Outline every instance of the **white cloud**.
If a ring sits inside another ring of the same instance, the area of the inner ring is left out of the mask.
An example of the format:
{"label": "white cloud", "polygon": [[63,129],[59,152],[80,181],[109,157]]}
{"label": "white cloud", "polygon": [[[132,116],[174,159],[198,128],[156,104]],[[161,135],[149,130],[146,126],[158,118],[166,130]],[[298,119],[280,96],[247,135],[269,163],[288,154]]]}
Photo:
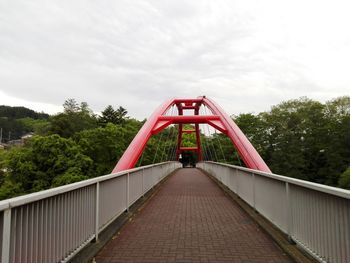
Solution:
{"label": "white cloud", "polygon": [[0,104],[22,103],[28,105],[38,105],[50,113],[68,98],[75,98],[80,101],[87,101],[95,111],[100,111],[108,104],[125,106],[133,117],[142,118],[149,116],[156,106],[168,97],[195,97],[199,95],[207,95],[218,101],[227,112],[232,113],[262,111],[283,100],[305,96],[321,100],[327,100],[340,95],[349,95],[350,78],[347,71],[350,65],[350,32],[347,28],[350,22],[347,12],[350,4],[346,1],[279,1],[275,0],[259,1],[240,0],[234,1],[173,1],[169,0],[145,1],[42,1],[38,0],[20,1],[2,0],[0,4]]}

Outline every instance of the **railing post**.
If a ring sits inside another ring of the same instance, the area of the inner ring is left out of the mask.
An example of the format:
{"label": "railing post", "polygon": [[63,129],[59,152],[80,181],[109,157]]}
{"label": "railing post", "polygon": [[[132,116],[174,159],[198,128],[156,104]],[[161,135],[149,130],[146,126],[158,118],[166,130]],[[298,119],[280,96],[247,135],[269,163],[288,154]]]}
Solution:
{"label": "railing post", "polygon": [[98,242],[99,232],[99,209],[100,189],[99,182],[96,183],[96,187],[95,208],[95,242]]}
{"label": "railing post", "polygon": [[292,228],[292,210],[290,194],[290,190],[289,183],[287,182],[285,183],[286,189],[286,203],[287,221],[287,231],[288,239],[290,243],[294,243],[292,239],[292,232],[291,234]]}
{"label": "railing post", "polygon": [[255,180],[255,175],[256,174],[252,173],[253,187],[253,207],[256,212],[256,199],[255,194],[256,196],[255,191],[256,193]]}
{"label": "railing post", "polygon": [[238,193],[239,189],[239,183],[238,174],[238,170],[239,169],[235,168],[236,183],[236,193],[238,197],[239,195],[239,191]]}
{"label": "railing post", "polygon": [[145,193],[144,188],[144,167],[142,170],[142,196],[143,198]]}
{"label": "railing post", "polygon": [[126,190],[126,211],[129,212],[129,173],[127,173],[127,177]]}
{"label": "railing post", "polygon": [[1,262],[4,263],[9,263],[10,261],[10,251],[11,231],[11,208],[7,208],[9,209],[4,210],[3,215],[3,227],[2,246],[2,253]]}

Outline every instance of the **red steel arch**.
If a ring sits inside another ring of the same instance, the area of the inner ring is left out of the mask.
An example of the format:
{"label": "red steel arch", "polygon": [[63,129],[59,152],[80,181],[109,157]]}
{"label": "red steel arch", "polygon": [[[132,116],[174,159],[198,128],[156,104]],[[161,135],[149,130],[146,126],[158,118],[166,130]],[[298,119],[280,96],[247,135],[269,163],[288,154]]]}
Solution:
{"label": "red steel arch", "polygon": [[[165,102],[157,108],[139,131],[118,162],[112,172],[117,172],[133,168],[136,164],[142,153],[148,141],[152,135],[156,134],[172,124],[179,124],[178,142],[176,154],[177,160],[181,151],[191,150],[196,151],[198,155],[198,159],[202,160],[202,150],[200,144],[200,135],[199,124],[204,123],[208,124],[225,134],[230,138],[244,163],[249,168],[266,172],[272,172],[269,168],[248,139],[230,117],[223,110],[219,105],[212,100],[204,96],[193,99],[171,99]],[[197,147],[186,148],[181,146],[182,134],[192,132],[196,133]],[[178,116],[166,116],[165,113],[175,104],[178,109]],[[199,110],[202,105],[207,106],[211,111],[213,115],[199,115]],[[183,130],[183,124],[195,124],[195,130]],[[187,116],[183,115],[183,110],[193,110],[195,115]]]}

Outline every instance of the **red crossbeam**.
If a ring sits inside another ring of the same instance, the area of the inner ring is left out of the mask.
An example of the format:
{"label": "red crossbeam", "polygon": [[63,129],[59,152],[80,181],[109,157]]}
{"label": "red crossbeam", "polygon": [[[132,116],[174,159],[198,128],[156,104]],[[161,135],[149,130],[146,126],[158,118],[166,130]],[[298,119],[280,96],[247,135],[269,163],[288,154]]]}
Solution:
{"label": "red crossbeam", "polygon": [[180,151],[197,151],[198,149],[198,147],[180,147]]}
{"label": "red crossbeam", "polygon": [[190,130],[182,130],[182,133],[193,133],[197,131],[193,129],[192,129]]}
{"label": "red crossbeam", "polygon": [[170,121],[174,124],[185,124],[194,123],[192,124],[201,123],[208,123],[208,121],[219,121],[220,119],[220,117],[216,115],[204,115],[186,116],[181,115],[179,116],[159,116],[158,119],[160,121]]}

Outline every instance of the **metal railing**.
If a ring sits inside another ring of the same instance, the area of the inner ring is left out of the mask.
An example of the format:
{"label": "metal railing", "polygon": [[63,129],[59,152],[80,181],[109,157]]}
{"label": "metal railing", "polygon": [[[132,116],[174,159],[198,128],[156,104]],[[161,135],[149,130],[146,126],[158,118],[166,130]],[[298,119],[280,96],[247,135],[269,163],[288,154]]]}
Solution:
{"label": "metal railing", "polygon": [[219,163],[209,162],[203,162],[196,165],[211,174],[267,219],[318,260],[322,262],[347,263],[350,262],[350,191],[342,189],[309,182],[279,175],[266,173],[241,167]]}
{"label": "metal railing", "polygon": [[167,162],[158,164],[141,167],[117,173],[94,178],[76,183],[2,201],[0,203],[0,250],[2,263],[17,262],[31,263],[64,262],[68,261],[86,245],[93,240],[97,240],[99,233],[111,223],[141,197],[166,176],[182,165],[177,162]]}

